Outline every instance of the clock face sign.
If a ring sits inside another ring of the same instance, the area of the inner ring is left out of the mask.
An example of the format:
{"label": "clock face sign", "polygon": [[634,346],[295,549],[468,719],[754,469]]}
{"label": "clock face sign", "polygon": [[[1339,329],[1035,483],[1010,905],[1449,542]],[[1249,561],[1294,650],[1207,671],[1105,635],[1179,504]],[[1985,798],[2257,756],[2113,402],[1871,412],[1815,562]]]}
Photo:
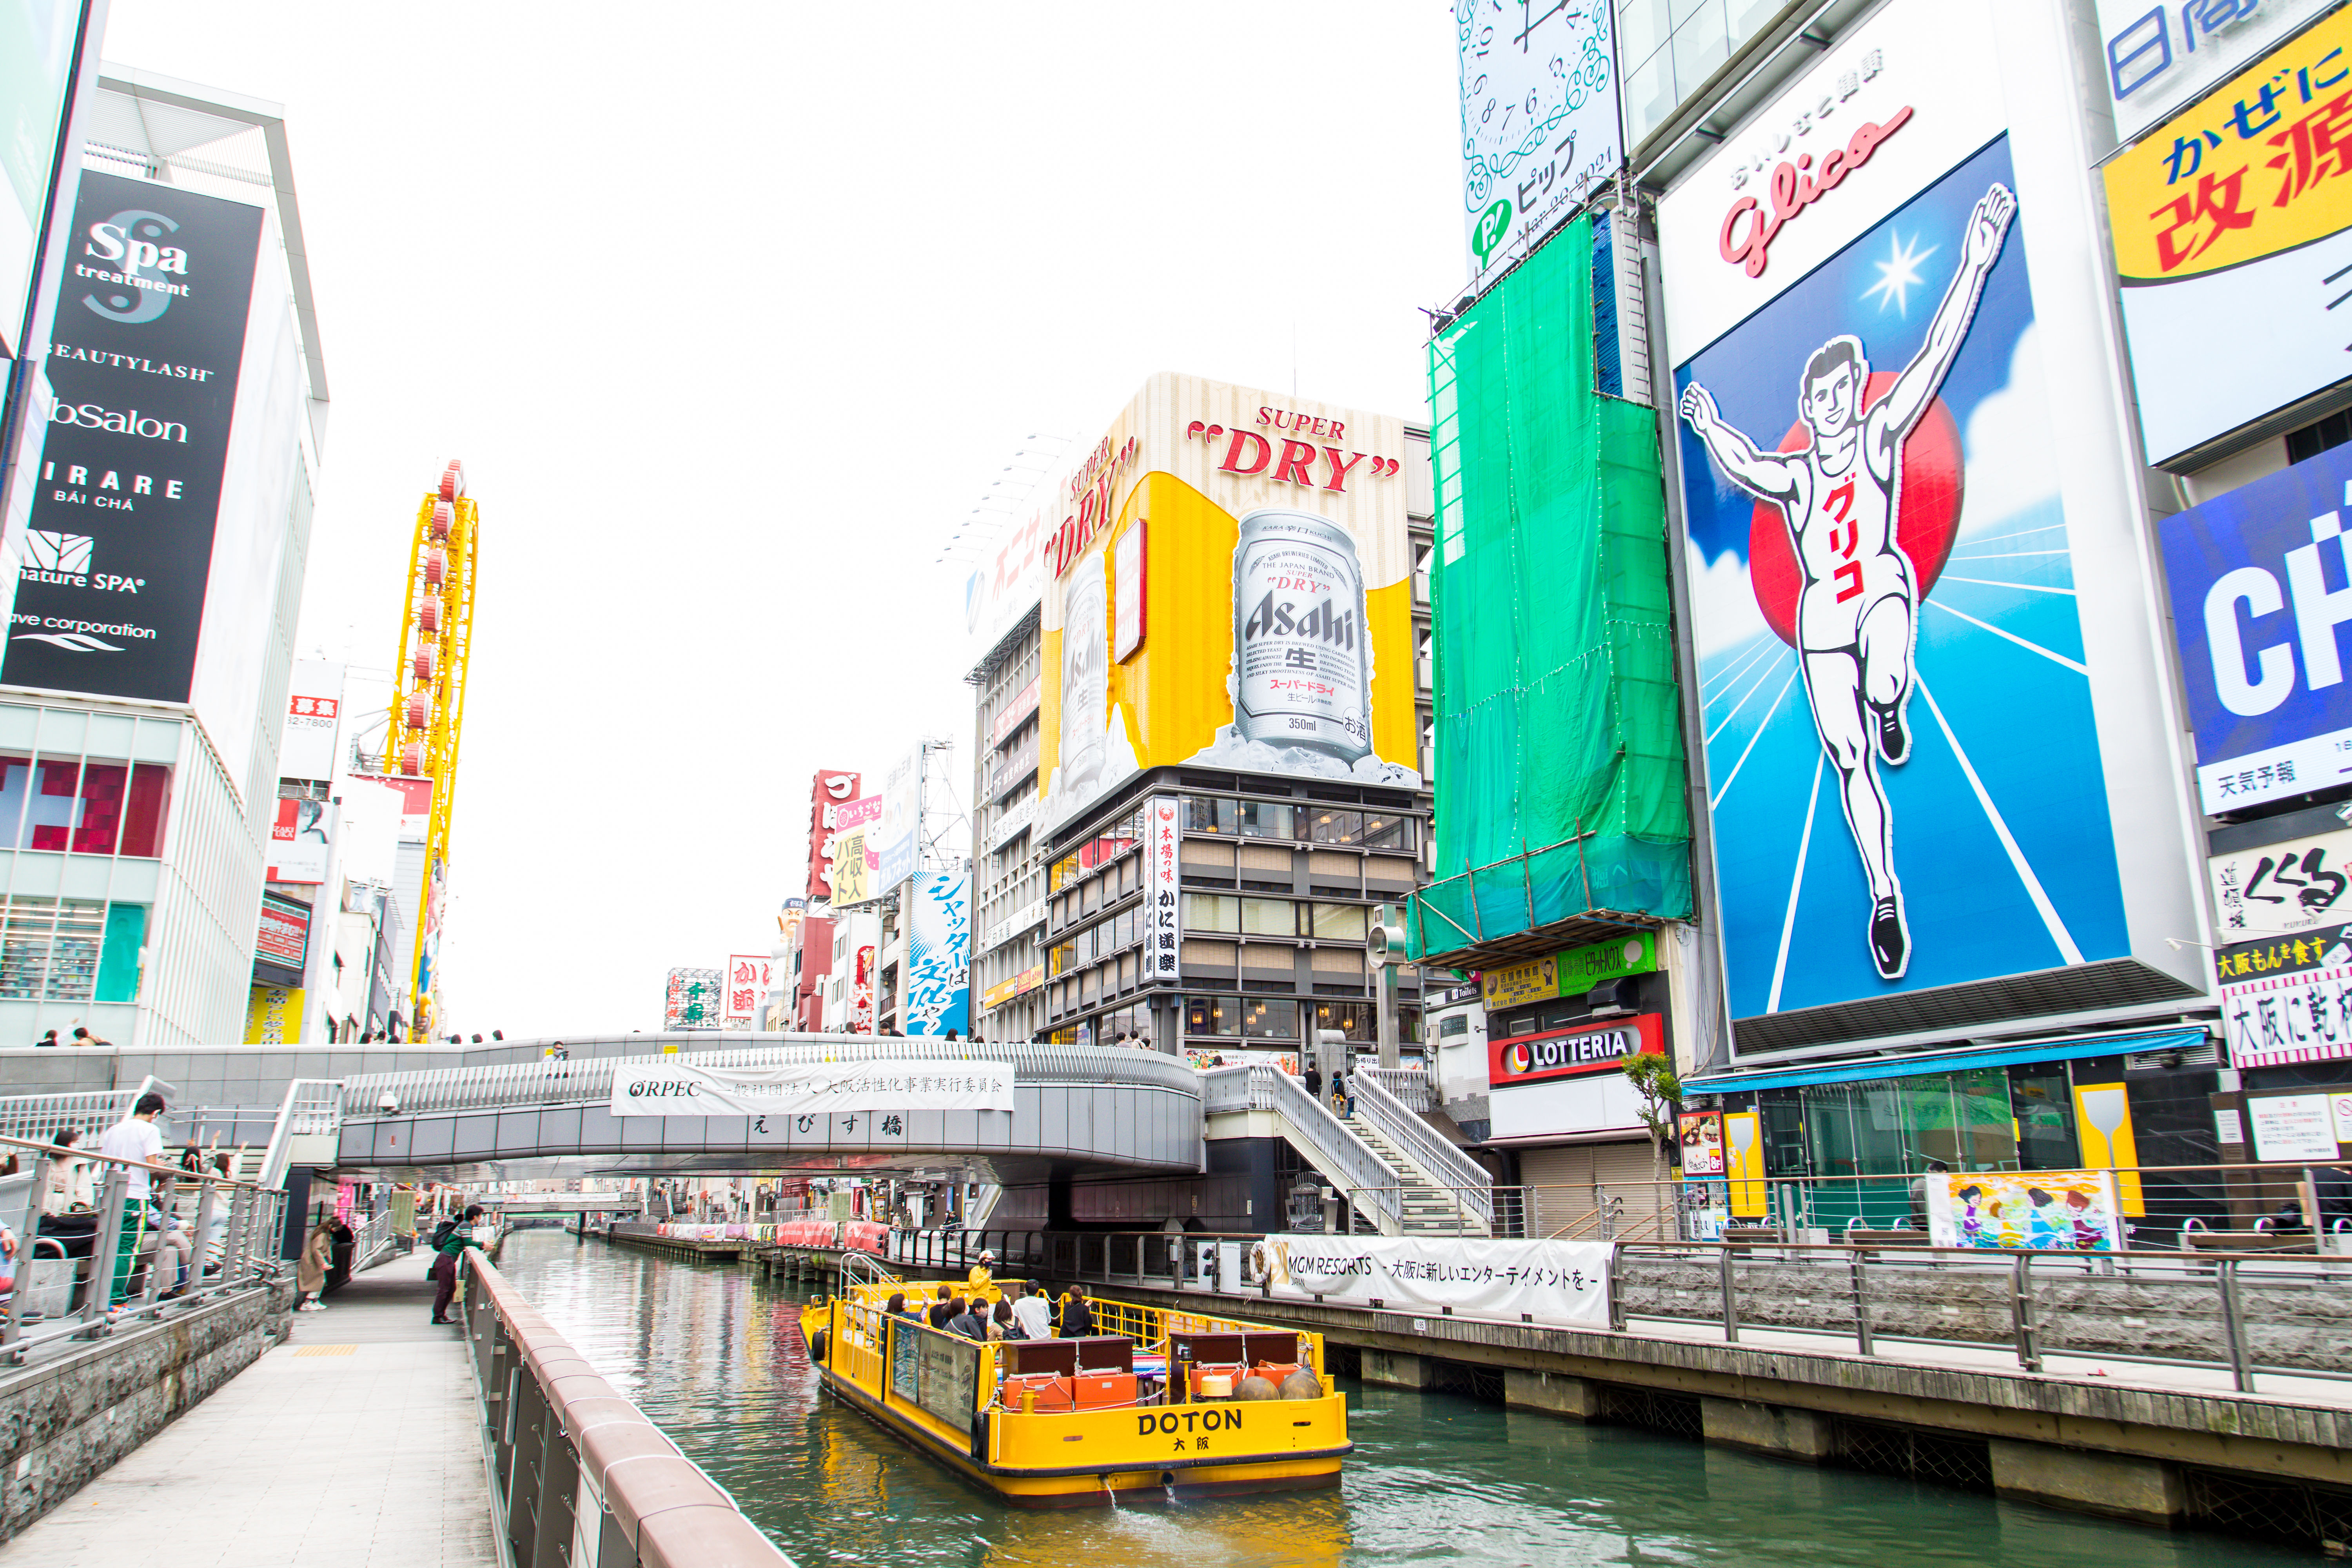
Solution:
{"label": "clock face sign", "polygon": [[1455,0],[1463,159],[1463,208],[1474,292],[1484,287],[1541,237],[1574,216],[1623,162],[1610,0]]}

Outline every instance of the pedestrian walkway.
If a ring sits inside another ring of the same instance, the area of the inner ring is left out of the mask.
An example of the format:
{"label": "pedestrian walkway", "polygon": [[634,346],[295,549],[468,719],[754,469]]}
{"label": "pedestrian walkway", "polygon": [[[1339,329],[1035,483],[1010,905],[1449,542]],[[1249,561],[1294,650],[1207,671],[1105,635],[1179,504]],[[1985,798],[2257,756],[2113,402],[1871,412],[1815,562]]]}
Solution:
{"label": "pedestrian walkway", "polygon": [[421,1254],[398,1258],[349,1281],[320,1312],[296,1314],[290,1343],[271,1348],[258,1361],[0,1549],[5,1568],[149,1568],[160,1562],[179,1568],[493,1568],[497,1564],[475,1387],[457,1331],[429,1326],[433,1291]]}

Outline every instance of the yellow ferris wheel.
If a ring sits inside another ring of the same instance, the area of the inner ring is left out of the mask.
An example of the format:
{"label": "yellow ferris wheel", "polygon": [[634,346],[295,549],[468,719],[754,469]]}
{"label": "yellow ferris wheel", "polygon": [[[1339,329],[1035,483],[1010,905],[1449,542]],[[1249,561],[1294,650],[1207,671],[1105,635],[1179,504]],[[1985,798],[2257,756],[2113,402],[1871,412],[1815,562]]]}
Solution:
{"label": "yellow ferris wheel", "polygon": [[415,528],[385,752],[386,770],[403,778],[430,780],[431,797],[409,983],[411,1041],[430,1040],[438,1024],[438,942],[446,912],[452,810],[462,728],[478,564],[478,517],[477,503],[467,496],[462,462],[452,459],[435,489],[423,497]]}

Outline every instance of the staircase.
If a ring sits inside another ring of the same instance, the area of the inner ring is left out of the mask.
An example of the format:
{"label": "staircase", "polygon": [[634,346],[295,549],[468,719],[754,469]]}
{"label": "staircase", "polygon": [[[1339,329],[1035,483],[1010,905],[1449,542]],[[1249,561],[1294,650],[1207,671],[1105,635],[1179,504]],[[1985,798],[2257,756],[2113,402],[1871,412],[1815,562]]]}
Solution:
{"label": "staircase", "polygon": [[[1434,1182],[1402,1151],[1366,1117],[1351,1117],[1346,1125],[1395,1173],[1400,1188],[1401,1210],[1397,1223],[1401,1234],[1484,1237],[1491,1233],[1485,1220],[1457,1201],[1456,1195]],[[1360,1219],[1359,1229],[1366,1228]]]}

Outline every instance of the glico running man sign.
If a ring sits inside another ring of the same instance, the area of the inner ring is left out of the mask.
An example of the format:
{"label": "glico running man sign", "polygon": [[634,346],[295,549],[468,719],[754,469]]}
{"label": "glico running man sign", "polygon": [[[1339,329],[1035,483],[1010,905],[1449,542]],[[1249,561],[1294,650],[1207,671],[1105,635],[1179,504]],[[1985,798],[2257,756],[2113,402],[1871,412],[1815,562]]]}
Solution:
{"label": "glico running man sign", "polygon": [[261,232],[261,208],[104,174],[83,174],[47,370],[58,397],[47,437],[1,679],[20,686],[175,702],[190,699]]}

